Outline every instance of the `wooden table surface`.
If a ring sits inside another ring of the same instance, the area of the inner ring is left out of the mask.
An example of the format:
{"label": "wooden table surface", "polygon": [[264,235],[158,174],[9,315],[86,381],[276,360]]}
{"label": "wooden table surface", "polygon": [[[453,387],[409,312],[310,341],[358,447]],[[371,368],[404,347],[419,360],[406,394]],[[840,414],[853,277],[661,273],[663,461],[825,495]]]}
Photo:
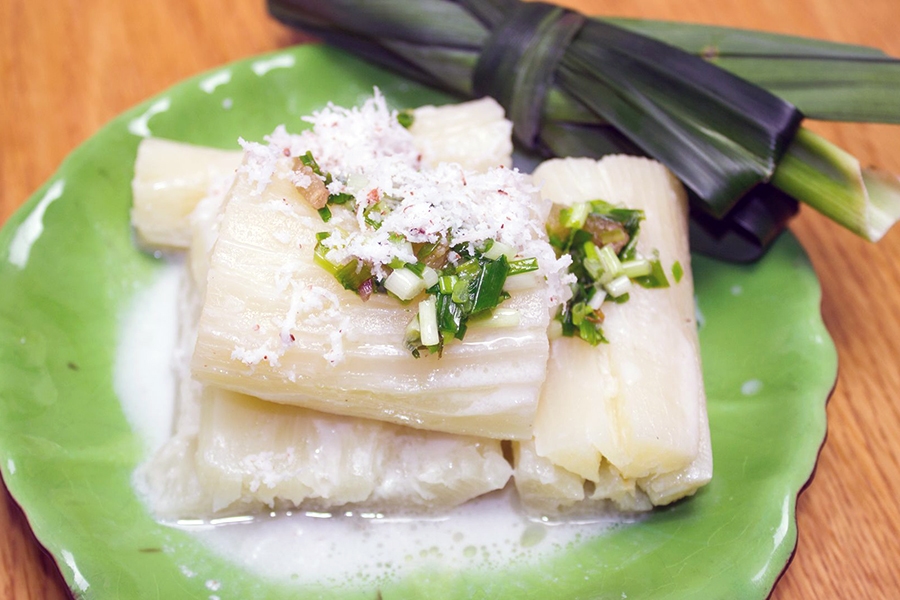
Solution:
{"label": "wooden table surface", "polygon": [[[236,59],[298,43],[302,38],[268,18],[261,0],[245,0],[222,3],[199,0],[155,0],[149,3],[106,0],[3,0],[0,9],[0,224],[53,172],[67,154],[116,114],[186,77]],[[900,226],[875,246],[854,237],[806,208],[791,227],[809,253],[823,288],[822,314],[839,352],[839,379],[828,408],[828,438],[820,457],[815,478],[798,502],[799,543],[794,560],[772,594],[777,600],[823,598],[900,598],[900,413],[896,399],[900,384]],[[566,0],[566,4],[596,14],[678,20],[745,27],[876,46],[900,57],[900,0]],[[52,599],[66,597],[65,586],[52,560],[43,554],[18,508],[6,493],[0,495],[0,599]],[[859,157],[860,161],[900,173],[900,128],[894,126],[815,124],[814,128]]]}

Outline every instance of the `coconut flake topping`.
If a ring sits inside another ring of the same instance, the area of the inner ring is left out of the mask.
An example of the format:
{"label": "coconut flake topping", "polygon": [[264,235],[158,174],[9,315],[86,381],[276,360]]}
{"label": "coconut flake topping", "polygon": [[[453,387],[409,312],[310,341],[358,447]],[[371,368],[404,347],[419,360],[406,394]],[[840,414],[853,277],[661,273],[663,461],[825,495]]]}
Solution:
{"label": "coconut flake topping", "polygon": [[[386,277],[391,261],[416,262],[409,243],[434,243],[445,239],[450,245],[467,244],[472,250],[491,240],[513,247],[519,256],[537,258],[541,273],[548,282],[549,301],[554,307],[568,298],[569,293],[566,257],[558,259],[546,239],[545,222],[551,204],[541,199],[528,174],[501,167],[482,173],[466,170],[457,164],[443,163],[432,169],[424,168],[412,134],[397,121],[397,112],[389,109],[384,97],[377,91],[359,107],[345,108],[331,104],[303,120],[313,126],[300,134],[289,134],[282,125],[265,138],[266,145],[240,140],[247,154],[243,169],[260,194],[277,173],[287,173],[286,177],[300,178],[293,169],[294,159],[310,152],[323,173],[331,174],[328,194],[349,194],[355,202],[332,207],[333,219],[320,227],[331,234],[324,242],[328,260],[338,265],[355,258],[370,265],[375,276]],[[375,206],[381,217],[377,227],[367,217]],[[308,184],[305,178],[294,185]]]}

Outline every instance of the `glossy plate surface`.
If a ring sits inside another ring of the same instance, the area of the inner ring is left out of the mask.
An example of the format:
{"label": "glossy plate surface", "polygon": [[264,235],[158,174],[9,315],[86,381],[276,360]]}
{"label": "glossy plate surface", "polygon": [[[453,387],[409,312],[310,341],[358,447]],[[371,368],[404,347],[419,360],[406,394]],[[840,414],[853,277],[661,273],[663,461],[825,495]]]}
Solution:
{"label": "glossy plate surface", "polygon": [[[87,598],[210,598],[209,579],[219,581],[219,598],[376,597],[376,590],[297,589],[288,582],[266,581],[217,557],[188,534],[155,523],[136,496],[129,481],[134,468],[144,457],[144,446],[128,424],[114,390],[112,368],[122,307],[162,268],[160,262],[134,248],[129,224],[130,188],[135,151],[141,136],[150,135],[234,149],[238,136],[257,140],[281,123],[297,131],[300,117],[332,100],[339,105],[355,105],[378,85],[396,108],[445,101],[444,97],[322,46],[303,46],[234,64],[187,81],[120,116],[71,154],[51,179],[0,231],[0,468],[7,486],[25,511],[39,540],[52,552],[75,594]],[[559,554],[535,567],[515,567],[503,572],[432,572],[416,574],[380,587],[381,597],[470,598],[474,594],[494,598],[765,598],[788,562],[796,542],[795,504],[797,495],[811,475],[825,432],[825,403],[836,378],[836,353],[819,314],[819,282],[796,239],[786,234],[760,263],[750,266],[727,265],[697,256],[694,264],[715,465],[715,480],[694,498],[654,513],[647,521],[609,531],[599,539]],[[185,577],[185,563],[199,576]]]}

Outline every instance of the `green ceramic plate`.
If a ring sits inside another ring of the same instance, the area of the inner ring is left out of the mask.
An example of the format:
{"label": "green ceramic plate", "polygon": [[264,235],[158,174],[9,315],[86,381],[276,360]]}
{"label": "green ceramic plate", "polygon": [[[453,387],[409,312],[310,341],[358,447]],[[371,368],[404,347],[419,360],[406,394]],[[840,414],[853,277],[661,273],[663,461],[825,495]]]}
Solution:
{"label": "green ceramic plate", "polygon": [[[266,581],[212,554],[190,535],[155,523],[131,489],[130,475],[144,456],[144,445],[129,427],[113,388],[112,368],[120,311],[162,266],[159,261],[134,249],[129,223],[130,188],[135,152],[140,136],[147,134],[221,147],[234,147],[238,135],[257,140],[281,122],[298,127],[298,117],[332,100],[341,105],[354,105],[377,84],[396,107],[446,100],[439,94],[372,68],[330,48],[305,46],[237,63],[183,83],[119,117],[71,154],[50,181],[7,223],[0,234],[0,467],[7,486],[25,511],[39,540],[51,551],[76,596],[87,598],[210,598],[207,579],[220,581],[219,598],[376,597],[376,589],[352,592],[291,587],[290,582]],[[820,290],[811,266],[795,238],[785,234],[761,263],[751,266],[727,265],[697,257],[695,265],[698,304],[702,319],[701,338],[716,470],[714,481],[693,498],[657,512],[644,522],[612,530],[597,540],[562,552],[538,564],[497,572],[422,572],[381,586],[380,597],[472,598],[764,598],[791,558],[796,541],[795,501],[811,475],[825,432],[825,403],[836,377],[836,354],[819,314]],[[185,563],[199,576],[185,576]]]}

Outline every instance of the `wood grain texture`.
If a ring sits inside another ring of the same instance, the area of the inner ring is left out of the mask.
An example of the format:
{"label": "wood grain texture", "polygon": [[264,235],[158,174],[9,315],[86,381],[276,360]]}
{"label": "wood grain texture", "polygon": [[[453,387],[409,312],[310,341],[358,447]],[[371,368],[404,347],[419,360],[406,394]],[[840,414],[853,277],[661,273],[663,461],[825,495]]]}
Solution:
{"label": "wood grain texture", "polygon": [[[0,224],[44,182],[68,153],[116,114],[186,77],[235,59],[297,43],[303,38],[269,19],[260,0],[213,3],[200,0],[157,0],[151,2],[8,0],[0,3]],[[861,241],[807,209],[792,226],[811,258],[823,288],[822,312],[839,351],[840,375],[829,408],[828,440],[822,451],[815,479],[798,501],[800,537],[796,557],[772,595],[777,600],[820,598],[900,598],[900,441],[900,410],[896,401],[900,382],[900,227],[875,246]],[[896,0],[727,0],[567,0],[563,3],[596,14],[679,20],[746,27],[876,46],[900,57],[900,3]],[[0,597],[11,600],[57,599],[68,597],[62,580],[31,534],[27,521],[6,493],[0,496]],[[868,163],[900,173],[900,128],[891,126],[815,124],[815,129]]]}

